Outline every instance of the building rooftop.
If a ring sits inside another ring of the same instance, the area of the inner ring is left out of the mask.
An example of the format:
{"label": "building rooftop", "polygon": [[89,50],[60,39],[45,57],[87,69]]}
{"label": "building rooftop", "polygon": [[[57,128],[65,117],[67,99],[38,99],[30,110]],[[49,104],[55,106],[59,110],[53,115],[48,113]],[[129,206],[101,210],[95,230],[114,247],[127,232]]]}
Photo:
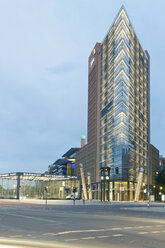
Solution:
{"label": "building rooftop", "polygon": [[81,148],[71,148],[61,157],[68,157],[68,158],[73,154],[79,150]]}

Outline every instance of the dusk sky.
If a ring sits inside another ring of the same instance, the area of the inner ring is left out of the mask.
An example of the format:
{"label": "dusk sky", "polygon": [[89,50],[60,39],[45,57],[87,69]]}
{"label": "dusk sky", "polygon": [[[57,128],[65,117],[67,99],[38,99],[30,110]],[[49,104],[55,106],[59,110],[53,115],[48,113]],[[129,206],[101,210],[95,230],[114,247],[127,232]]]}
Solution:
{"label": "dusk sky", "polygon": [[151,60],[151,143],[160,150],[160,154],[165,155],[165,79],[164,75],[165,67],[165,1],[137,0],[65,0],[0,0],[0,83],[1,87],[0,94],[0,173],[18,171],[43,172],[48,169],[48,165],[52,163],[72,147],[79,147],[81,135],[86,135],[87,129],[87,102],[88,80],[88,57],[96,42],[102,42],[120,8],[124,4],[136,34],[144,50],[148,50]]}

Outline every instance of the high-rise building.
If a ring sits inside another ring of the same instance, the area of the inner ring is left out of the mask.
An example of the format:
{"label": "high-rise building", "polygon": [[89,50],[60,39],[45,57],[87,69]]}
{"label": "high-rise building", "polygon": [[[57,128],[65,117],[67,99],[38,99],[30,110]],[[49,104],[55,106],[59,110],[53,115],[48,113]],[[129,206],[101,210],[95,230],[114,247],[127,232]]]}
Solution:
{"label": "high-rise building", "polygon": [[147,182],[147,168],[149,164],[150,123],[150,60],[148,52],[144,51],[135,33],[124,7],[122,7],[101,45],[101,67],[100,90],[100,167],[106,166],[111,167],[111,180],[117,183],[112,188],[118,188],[118,180],[123,183],[122,187],[128,188],[133,187],[133,183],[137,182],[140,169],[143,168],[143,181]]}
{"label": "high-rise building", "polygon": [[86,179],[88,171],[91,175],[91,182],[93,183],[98,182],[100,181],[99,172],[100,168],[99,167],[99,137],[100,115],[100,93],[99,95],[100,89],[100,50],[101,44],[97,42],[89,57],[88,62],[88,115],[87,138],[87,144],[84,146],[77,152],[76,157],[76,166],[77,164],[76,171],[77,175],[80,175],[80,170],[79,165],[81,162],[84,166],[84,172]]}
{"label": "high-rise building", "polygon": [[[137,37],[123,5],[119,12],[102,43],[97,43],[92,52],[89,58],[88,79],[88,141],[86,146],[78,151],[77,161],[81,163],[81,159],[78,158],[80,153],[85,165],[85,171],[91,172],[93,182],[100,182],[100,168],[105,167],[111,167],[111,172],[110,179],[111,183],[110,188],[113,190],[111,198],[116,199],[132,199],[140,171],[144,171],[142,181],[147,184],[147,175],[149,175],[149,155],[150,133],[150,58],[148,52],[143,49]],[[117,191],[120,189],[125,192],[120,193]]]}

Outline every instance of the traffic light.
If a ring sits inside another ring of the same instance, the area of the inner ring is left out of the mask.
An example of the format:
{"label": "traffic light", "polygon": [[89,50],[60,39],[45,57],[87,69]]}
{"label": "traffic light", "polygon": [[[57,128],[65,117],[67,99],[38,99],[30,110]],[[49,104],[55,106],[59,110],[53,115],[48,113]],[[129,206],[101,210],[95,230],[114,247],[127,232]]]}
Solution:
{"label": "traffic light", "polygon": [[73,192],[74,194],[77,190],[76,187],[73,187]]}
{"label": "traffic light", "polygon": [[101,180],[109,180],[110,178],[110,167],[102,167],[101,170]]}

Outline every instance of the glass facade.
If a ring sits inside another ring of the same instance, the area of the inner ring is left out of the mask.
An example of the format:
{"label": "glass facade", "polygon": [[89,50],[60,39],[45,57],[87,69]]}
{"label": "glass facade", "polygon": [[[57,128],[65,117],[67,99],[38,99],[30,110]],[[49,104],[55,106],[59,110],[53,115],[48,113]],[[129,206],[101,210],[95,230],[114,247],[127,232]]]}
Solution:
{"label": "glass facade", "polygon": [[[150,102],[149,61],[149,56],[147,52],[143,50],[134,31],[124,8],[122,7],[118,15],[101,45],[100,80],[100,150],[100,167],[111,167],[111,181],[122,181],[127,186],[115,185],[115,188],[129,188],[126,182],[137,182],[140,168],[143,168],[143,181],[147,182],[147,169],[149,156],[150,108]],[[122,194],[115,196],[123,199]]]}
{"label": "glass facade", "polygon": [[69,177],[51,175],[36,173],[22,173],[18,172],[16,173],[0,174],[0,198],[9,199],[23,199],[21,200],[30,199],[66,199],[66,196],[72,193],[73,187],[77,188],[78,195],[79,193],[79,181],[76,176],[75,178],[74,176]]}

